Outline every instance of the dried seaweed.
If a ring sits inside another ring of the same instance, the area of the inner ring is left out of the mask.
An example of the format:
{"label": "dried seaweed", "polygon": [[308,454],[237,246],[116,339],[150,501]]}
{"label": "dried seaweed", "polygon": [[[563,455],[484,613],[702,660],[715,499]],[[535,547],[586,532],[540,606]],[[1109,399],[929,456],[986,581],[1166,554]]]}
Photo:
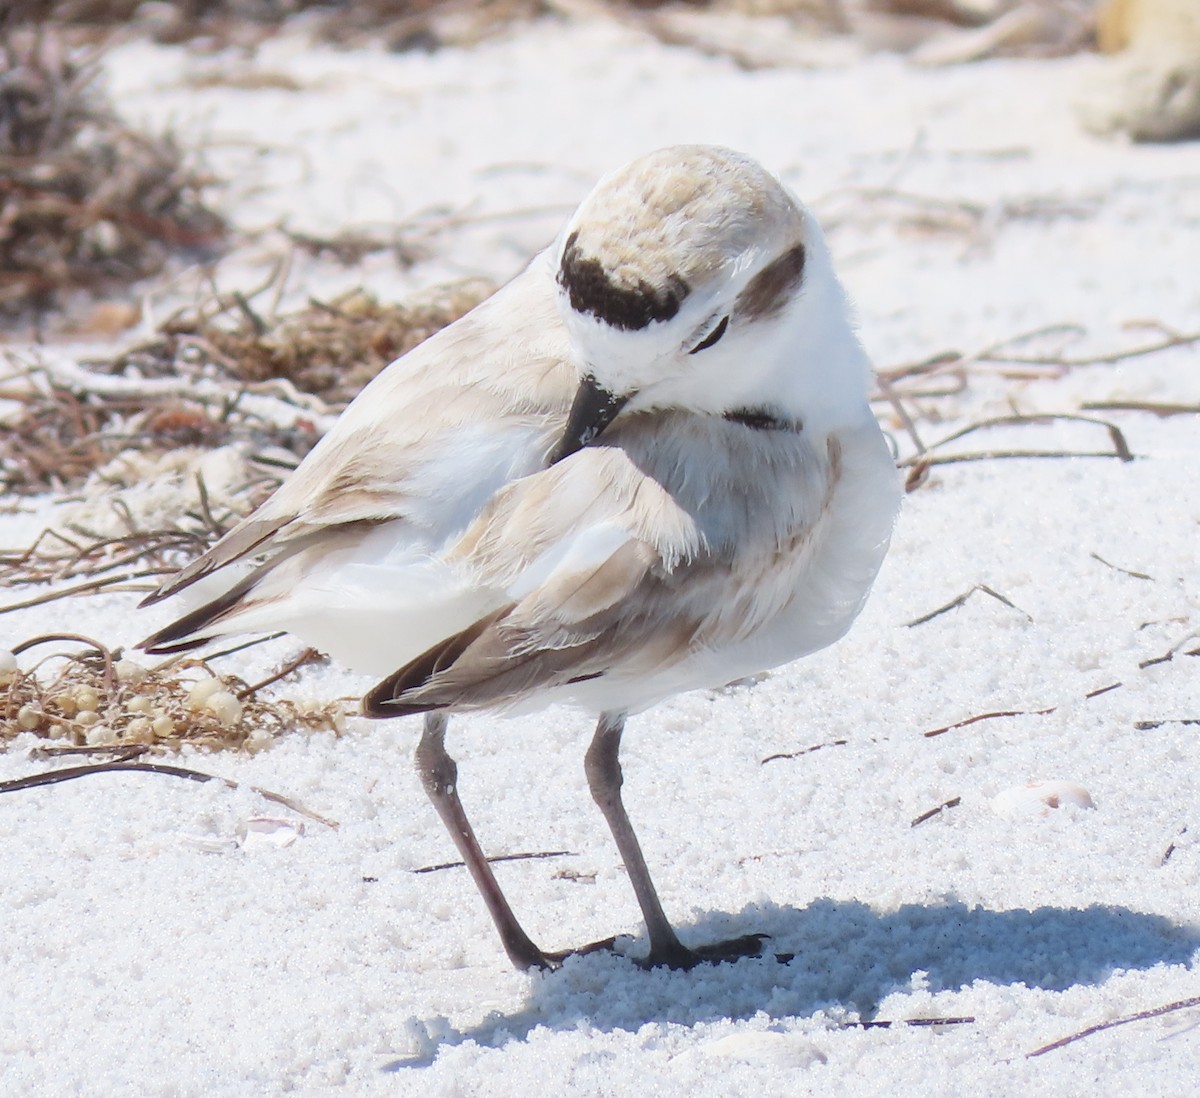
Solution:
{"label": "dried seaweed", "polygon": [[352,3],[332,3],[328,0],[186,0],[148,5],[141,0],[38,0],[22,5],[15,17],[27,22],[53,20],[85,33],[133,24],[159,42],[170,43],[204,39],[216,45],[249,44],[279,29],[287,18],[303,11],[309,14],[311,32],[322,39],[346,44],[385,43],[389,49],[435,49],[445,45],[468,45],[496,33],[515,22],[546,13],[547,5],[534,0],[356,0]]}
{"label": "dried seaweed", "polygon": [[202,190],[213,181],[190,166],[171,136],[153,137],[128,128],[113,112],[97,85],[97,58],[74,56],[55,33],[24,29],[0,35],[0,321],[19,319],[60,305],[71,291],[104,292],[158,272],[172,253],[180,249],[202,250],[218,242],[225,230],[221,219],[202,204]]}
{"label": "dried seaweed", "polygon": [[[299,415],[289,422],[272,420],[242,407],[242,390],[230,385],[223,394],[189,391],[186,383],[154,390],[105,390],[100,386],[90,386],[85,374],[61,379],[43,368],[17,368],[7,385],[0,383],[0,398],[15,402],[19,410],[4,422],[0,440],[0,491],[23,495],[78,489],[88,478],[125,454],[160,456],[187,447],[210,449],[231,444],[244,444],[278,463],[279,450],[299,459],[316,443],[320,432],[312,419]],[[261,490],[248,496],[248,507],[265,496]],[[106,479],[119,482],[123,477],[110,467]]]}
{"label": "dried seaweed", "polygon": [[334,409],[345,405],[386,365],[476,306],[495,289],[487,280],[474,279],[440,287],[408,303],[385,304],[363,289],[354,289],[327,302],[313,301],[301,311],[277,318],[259,316],[250,298],[236,294],[218,294],[196,306],[181,311],[163,323],[155,337],[106,363],[91,363],[91,367],[122,374],[134,369],[143,377],[172,377],[194,373],[201,366],[230,382],[254,386],[282,380]]}
{"label": "dried seaweed", "polygon": [[[0,744],[24,732],[81,746],[152,745],[173,751],[185,743],[208,748],[262,749],[283,732],[295,730],[342,732],[347,709],[345,700],[309,704],[260,695],[268,681],[252,686],[233,675],[221,675],[210,666],[215,658],[170,660],[150,668],[83,635],[61,633],[34,637],[0,655]],[[24,669],[16,665],[16,657],[36,647],[52,643],[71,644],[71,649],[53,654]],[[318,658],[310,649],[288,662],[271,682]]]}
{"label": "dried seaweed", "polygon": [[[15,363],[11,377],[0,381],[0,397],[19,405],[0,436],[0,489],[10,493],[31,494],[76,489],[93,474],[122,479],[109,465],[122,454],[164,455],[185,446],[207,450],[233,444],[252,452],[262,465],[291,467],[319,440],[321,423],[351,400],[383,367],[474,307],[493,290],[489,282],[473,280],[441,287],[409,303],[385,304],[361,289],[348,292],[330,302],[315,302],[296,313],[266,320],[254,312],[252,298],[238,294],[215,294],[165,320],[156,335],[109,360],[88,362],[88,370],[58,371]],[[246,497],[248,511],[279,479],[267,476]],[[276,414],[267,416],[250,397],[269,399]]]}

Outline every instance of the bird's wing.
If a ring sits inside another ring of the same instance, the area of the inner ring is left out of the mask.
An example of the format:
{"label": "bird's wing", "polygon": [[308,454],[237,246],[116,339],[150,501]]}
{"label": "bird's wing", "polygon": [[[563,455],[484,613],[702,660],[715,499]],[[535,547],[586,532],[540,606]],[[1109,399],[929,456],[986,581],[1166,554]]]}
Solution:
{"label": "bird's wing", "polygon": [[553,281],[531,268],[471,313],[392,364],[371,382],[284,484],[266,503],[148,597],[144,605],[169,597],[201,581],[201,605],[143,643],[150,650],[167,650],[197,643],[214,634],[210,626],[229,620],[218,632],[232,631],[234,616],[258,597],[263,580],[284,562],[302,555],[305,569],[315,565],[328,550],[341,549],[383,524],[400,524],[393,533],[435,551],[447,537],[456,536],[504,483],[539,469],[564,426],[577,379],[552,294]]}
{"label": "bird's wing", "polygon": [[603,445],[586,449],[550,468],[502,490],[449,554],[474,570],[478,583],[507,594],[505,602],[444,639],[385,679],[364,699],[364,712],[381,717],[445,707],[464,709],[515,706],[528,694],[610,675],[648,676],[665,670],[701,648],[710,649],[737,642],[780,609],[796,579],[780,566],[781,547],[773,535],[714,539],[694,513],[640,467],[624,449]]}

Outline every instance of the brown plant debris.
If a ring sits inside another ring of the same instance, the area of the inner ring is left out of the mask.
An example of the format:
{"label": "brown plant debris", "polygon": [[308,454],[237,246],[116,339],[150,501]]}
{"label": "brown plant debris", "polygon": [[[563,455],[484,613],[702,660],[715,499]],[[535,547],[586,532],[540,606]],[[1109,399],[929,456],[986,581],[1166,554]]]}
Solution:
{"label": "brown plant debris", "polygon": [[182,151],[171,137],[152,137],[129,128],[116,116],[97,85],[98,59],[73,56],[57,35],[39,30],[8,30],[0,36],[0,322],[53,308],[71,291],[103,292],[156,273],[177,249],[202,249],[217,242],[225,230],[220,218],[202,205],[201,191],[211,181],[186,164]]}
{"label": "brown plant debris", "polygon": [[123,486],[145,481],[149,471],[132,460],[138,454],[150,462],[185,448],[203,452],[235,443],[262,452],[275,465],[282,450],[291,465],[311,449],[320,435],[317,425],[306,415],[293,415],[290,420],[269,418],[242,405],[245,395],[237,386],[198,388],[184,381],[166,386],[106,386],[98,375],[94,384],[85,371],[62,377],[42,368],[18,367],[7,380],[0,380],[0,399],[14,402],[16,410],[0,420],[0,492],[25,495],[79,488],[95,474],[104,485]]}
{"label": "brown plant debris", "polygon": [[348,44],[381,43],[394,50],[413,49],[433,50],[446,45],[468,46],[516,22],[544,14],[548,6],[535,0],[356,0],[334,4],[327,0],[211,0],[148,4],[141,0],[35,0],[21,4],[20,18],[29,21],[53,21],[67,24],[84,33],[133,23],[140,32],[166,44],[203,39],[217,46],[236,45],[248,46],[281,28],[286,18],[307,11],[311,32],[320,39]]}
{"label": "brown plant debris", "polygon": [[937,737],[947,732],[972,725],[981,721],[1021,716],[1040,715],[1046,715],[1055,711],[1056,707],[1049,707],[1035,710],[1011,710],[988,712],[976,715],[923,733],[924,738]]}
{"label": "brown plant debris", "polygon": [[841,1022],[838,1028],[860,1028],[864,1029],[889,1028],[901,1026],[924,1027],[936,1027],[972,1024],[976,1022],[976,1018],[972,1016],[953,1016],[949,1017],[923,1017],[895,1020],[874,1020]]}
{"label": "brown plant debris", "polygon": [[[1138,321],[1124,325],[1129,329],[1152,329],[1159,335],[1157,339],[1120,350],[1080,355],[1066,354],[1066,345],[1087,336],[1087,330],[1075,323],[1059,323],[1047,325],[1006,338],[969,353],[951,349],[939,352],[921,360],[878,370],[882,391],[876,399],[902,398],[912,400],[958,395],[967,389],[970,374],[993,374],[1011,380],[1061,378],[1074,369],[1093,366],[1113,365],[1200,343],[1200,332],[1179,332],[1157,321]],[[1132,402],[1083,404],[1083,410],[1141,410],[1163,415],[1189,413],[1200,409],[1185,405],[1150,405]],[[1022,346],[1053,341],[1058,345],[1044,353],[1023,353]]]}
{"label": "brown plant debris", "polygon": [[772,754],[760,760],[760,765],[775,761],[795,759],[805,755],[810,754],[828,747],[846,745],[849,741],[844,738],[816,744],[792,752]]}
{"label": "brown plant debris", "polygon": [[955,796],[928,810],[920,814],[911,821],[910,826],[914,828],[938,816],[948,810],[958,807],[961,803],[961,796]]}
{"label": "brown plant debris", "polygon": [[[0,654],[0,744],[25,732],[79,746],[152,746],[175,750],[185,743],[213,749],[234,748],[256,751],[268,746],[277,736],[294,729],[342,732],[347,708],[342,700],[314,703],[259,696],[262,687],[315,658],[311,650],[281,669],[281,674],[252,687],[236,676],[219,674],[205,659],[170,660],[152,667],[143,665],[91,638],[61,632],[32,638]],[[31,649],[54,643],[69,645],[24,668],[16,659]]]}
{"label": "brown plant debris", "polygon": [[[32,754],[52,756],[75,752],[91,754],[115,752],[117,756],[111,761],[87,764],[38,773],[0,782],[0,794],[36,788],[101,773],[126,772],[168,775],[202,783],[216,780],[230,789],[238,789],[240,783],[231,779],[171,764],[131,761],[151,750],[143,745],[125,748],[46,748]],[[339,822],[315,812],[293,798],[256,786],[247,786],[254,792],[266,799],[335,830],[340,827]]]}
{"label": "brown plant debris", "polygon": [[[994,460],[1015,459],[1114,458],[1127,463],[1135,458],[1122,431],[1114,423],[1086,416],[1064,413],[1036,415],[1013,415],[992,418],[973,423],[947,436],[899,462],[900,467],[911,469],[906,478],[906,491],[911,492],[925,483],[928,471],[932,466]],[[1105,450],[1032,449],[1012,449],[1002,448],[945,454],[932,452],[978,431],[1008,427],[1041,426],[1057,422],[1085,423],[1103,427],[1107,433],[1112,448]]]}
{"label": "brown plant debris", "polygon": [[1017,606],[1007,597],[984,584],[978,584],[938,608],[904,624],[909,628],[924,624],[947,612],[963,605],[977,592],[988,596],[1008,607],[1019,612],[1032,622],[1032,616]]}
{"label": "brown plant debris", "polygon": [[[489,863],[531,860],[540,860],[564,857],[578,857],[575,852],[561,850],[549,851],[526,852],[492,856],[484,859]],[[418,867],[411,871],[415,874],[424,874],[458,868],[465,868],[466,863],[461,861],[455,861]]]}
{"label": "brown plant debris", "polygon": [[1200,996],[1174,1002],[1155,1008],[1141,1011],[1118,1018],[1096,1024],[1078,1032],[1026,1053],[1026,1058],[1033,1058],[1061,1048],[1102,1031],[1134,1022],[1159,1017],[1168,1013],[1200,1006]]}
{"label": "brown plant debris", "polygon": [[254,310],[252,296],[221,293],[192,308],[184,309],[163,323],[155,337],[106,364],[104,368],[121,374],[135,368],[141,377],[173,377],[207,369],[227,381],[279,390],[278,379],[336,409],[346,404],[385,366],[476,306],[494,290],[494,285],[481,278],[442,286],[405,304],[385,304],[363,289],[348,291],[328,302],[314,301],[298,312],[280,317],[262,317]]}
{"label": "brown plant debris", "polygon": [[[281,317],[265,319],[254,312],[253,295],[217,294],[168,318],[153,337],[108,361],[88,363],[89,369],[60,370],[17,365],[8,378],[0,378],[0,400],[14,401],[19,409],[3,420],[0,435],[0,490],[23,495],[79,488],[90,477],[115,485],[141,484],[170,470],[148,468],[134,456],[181,465],[168,455],[184,446],[203,452],[230,445],[250,453],[260,466],[291,467],[311,449],[322,433],[322,420],[348,403],[383,367],[477,305],[494,287],[481,279],[444,286],[405,304],[385,304],[360,289]],[[234,513],[246,513],[278,480],[257,483]]]}

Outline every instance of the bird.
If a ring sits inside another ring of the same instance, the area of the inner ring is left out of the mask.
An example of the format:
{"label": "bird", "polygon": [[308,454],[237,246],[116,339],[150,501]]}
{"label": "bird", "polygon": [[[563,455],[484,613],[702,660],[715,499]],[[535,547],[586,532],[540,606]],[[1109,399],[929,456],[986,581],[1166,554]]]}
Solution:
{"label": "bird", "polygon": [[366,718],[424,717],[414,759],[423,785],[469,870],[516,968],[555,969],[574,951],[543,951],[525,932],[499,886],[457,794],[457,766],[445,744],[450,716],[474,710],[518,716],[557,702],[585,710],[598,722],[583,762],[589,790],[609,825],[645,922],[649,948],[641,964],[681,969],[761,953],[763,934],[692,947],[683,944],[662,905],[621,796],[620,742],[627,718],[684,691],[718,687],[811,654],[841,638],[861,609],[886,553],[901,496],[895,461],[869,403],[872,369],[814,215],[777,177],[748,155],[713,145],[677,145],[649,152],[598,180],[552,243],[490,298],[387,367],[365,387],[272,497],[143,601],[143,606],[184,593],[186,611],[139,646],[151,653],[181,652],[230,634],[289,632],[351,669],[380,678],[361,703]]}

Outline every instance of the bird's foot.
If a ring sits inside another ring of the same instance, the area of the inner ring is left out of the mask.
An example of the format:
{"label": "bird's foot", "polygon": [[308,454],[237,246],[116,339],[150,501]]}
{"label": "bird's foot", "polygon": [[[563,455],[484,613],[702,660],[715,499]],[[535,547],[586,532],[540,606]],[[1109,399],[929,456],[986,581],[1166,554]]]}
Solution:
{"label": "bird's foot", "polygon": [[[747,957],[761,956],[764,942],[771,936],[764,934],[752,934],[713,943],[691,949],[676,941],[656,949],[652,947],[648,956],[638,964],[643,968],[666,967],[679,970],[689,970],[701,964],[717,964],[734,961]],[[778,960],[785,962],[791,959],[791,955],[776,955]]]}
{"label": "bird's foot", "polygon": [[557,971],[569,956],[582,956],[597,952],[612,950],[615,942],[614,936],[573,949],[551,952],[538,950],[519,959],[509,954],[517,968],[525,970],[540,969],[544,971]]}

